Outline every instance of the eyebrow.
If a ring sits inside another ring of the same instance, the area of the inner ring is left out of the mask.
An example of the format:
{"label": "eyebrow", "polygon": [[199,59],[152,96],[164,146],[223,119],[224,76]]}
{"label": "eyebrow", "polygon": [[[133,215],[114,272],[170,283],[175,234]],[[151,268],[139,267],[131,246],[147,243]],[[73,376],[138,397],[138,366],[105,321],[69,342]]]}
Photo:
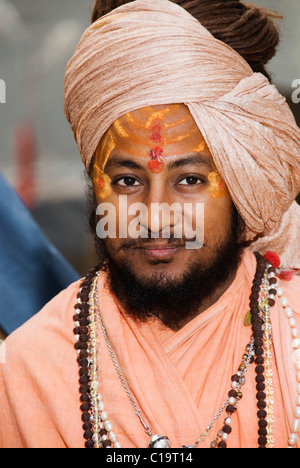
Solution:
{"label": "eyebrow", "polygon": [[[210,169],[214,169],[212,159],[208,156],[197,153],[198,154],[189,154],[182,158],[172,162],[165,167],[169,170],[172,170],[190,165],[195,165],[195,164],[207,166]],[[130,159],[123,158],[118,156],[112,156],[108,161],[105,168],[119,167],[131,169],[141,170],[143,171],[147,169],[141,165]]]}
{"label": "eyebrow", "polygon": [[195,165],[195,164],[207,166],[209,169],[213,169],[213,164],[212,159],[207,156],[197,153],[199,154],[194,154],[188,155],[182,158],[172,162],[168,164],[167,168],[170,170],[190,165]]}
{"label": "eyebrow", "polygon": [[118,156],[112,156],[108,161],[106,165],[106,168],[117,167],[123,167],[131,169],[144,170],[144,167],[143,167],[137,163],[129,159],[122,158]]}

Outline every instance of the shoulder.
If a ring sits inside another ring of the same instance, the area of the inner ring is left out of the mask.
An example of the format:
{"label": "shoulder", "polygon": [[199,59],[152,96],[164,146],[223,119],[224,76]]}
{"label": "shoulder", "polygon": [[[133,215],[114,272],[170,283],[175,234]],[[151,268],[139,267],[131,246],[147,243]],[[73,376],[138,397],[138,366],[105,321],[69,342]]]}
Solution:
{"label": "shoulder", "polygon": [[45,307],[22,326],[14,332],[5,340],[6,349],[7,355],[16,358],[18,356],[25,359],[30,356],[33,357],[39,355],[45,351],[48,353],[50,347],[55,353],[55,347],[61,347],[65,343],[73,342],[73,323],[74,307],[77,301],[77,296],[80,286],[81,280],[72,284],[49,302]]}
{"label": "shoulder", "polygon": [[74,310],[81,281],[78,281],[63,291],[51,301],[37,314],[7,338],[4,342],[2,352],[4,359],[0,367],[0,417],[6,428],[5,434],[0,432],[0,447],[31,447],[44,448],[51,447],[80,446],[82,438],[78,400],[78,365],[76,360],[77,356],[74,347],[73,320]]}
{"label": "shoulder", "polygon": [[287,290],[292,293],[295,292],[300,292],[300,276],[297,274],[296,274],[288,281],[287,281],[280,279],[279,280],[281,287]]}

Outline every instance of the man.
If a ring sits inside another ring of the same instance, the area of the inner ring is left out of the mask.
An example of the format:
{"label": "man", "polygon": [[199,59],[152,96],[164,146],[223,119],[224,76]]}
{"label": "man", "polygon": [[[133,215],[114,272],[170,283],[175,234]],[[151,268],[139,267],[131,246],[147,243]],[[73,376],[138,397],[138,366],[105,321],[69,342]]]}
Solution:
{"label": "man", "polygon": [[[299,207],[293,202],[300,189],[299,130],[283,98],[261,73],[256,74],[239,54],[215,38],[183,8],[167,0],[138,0],[120,7],[97,21],[87,30],[67,67],[65,90],[65,108],[93,186],[93,200],[98,211],[92,213],[91,223],[97,231],[98,265],[82,282],[76,283],[57,297],[36,317],[5,342],[6,364],[1,366],[1,417],[5,430],[1,430],[1,446],[20,447],[154,448],[207,447],[297,447],[299,443],[300,394],[299,381],[299,280],[291,269],[299,269]],[[266,256],[252,254],[258,249]]]}

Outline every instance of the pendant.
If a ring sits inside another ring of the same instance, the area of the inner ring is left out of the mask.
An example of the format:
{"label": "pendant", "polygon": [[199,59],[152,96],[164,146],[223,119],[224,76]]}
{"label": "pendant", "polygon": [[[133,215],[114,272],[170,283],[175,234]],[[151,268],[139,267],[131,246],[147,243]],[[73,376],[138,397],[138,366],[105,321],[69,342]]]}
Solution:
{"label": "pendant", "polygon": [[170,448],[170,442],[168,438],[169,437],[158,435],[152,435],[150,439],[148,448]]}

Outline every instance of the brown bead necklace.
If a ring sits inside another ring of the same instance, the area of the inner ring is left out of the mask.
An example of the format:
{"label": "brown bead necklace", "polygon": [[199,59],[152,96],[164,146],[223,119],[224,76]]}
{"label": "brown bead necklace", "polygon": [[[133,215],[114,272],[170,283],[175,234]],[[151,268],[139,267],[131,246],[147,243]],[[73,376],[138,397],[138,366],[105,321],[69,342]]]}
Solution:
{"label": "brown bead necklace", "polygon": [[[166,436],[153,435],[150,428],[144,423],[140,412],[136,406],[124,378],[121,373],[110,346],[97,301],[97,287],[99,272],[99,267],[92,269],[81,283],[74,315],[76,343],[75,348],[78,354],[77,360],[79,367],[79,388],[80,396],[84,439],[86,448],[121,448],[107,415],[102,398],[98,391],[97,354],[97,331],[96,320],[98,315],[105,340],[119,376],[138,417],[143,425],[146,432],[150,437],[149,448],[170,448],[169,440]],[[194,446],[183,446],[195,449],[205,438],[224,410],[227,414],[222,428],[218,433],[216,439],[211,442],[211,448],[227,448],[227,439],[232,431],[231,424],[232,417],[242,396],[241,388],[246,382],[245,376],[249,365],[255,361],[258,428],[258,448],[266,448],[268,444],[268,429],[267,396],[265,392],[265,357],[264,343],[269,336],[264,315],[264,309],[269,310],[275,303],[276,288],[270,285],[278,283],[274,277],[276,271],[261,255],[256,253],[257,266],[250,297],[250,306],[252,330],[253,334],[251,341],[246,347],[238,372],[231,377],[232,387],[228,394],[228,398],[212,422],[200,436]],[[262,306],[262,289],[263,279],[266,283],[265,287],[267,292]]]}

